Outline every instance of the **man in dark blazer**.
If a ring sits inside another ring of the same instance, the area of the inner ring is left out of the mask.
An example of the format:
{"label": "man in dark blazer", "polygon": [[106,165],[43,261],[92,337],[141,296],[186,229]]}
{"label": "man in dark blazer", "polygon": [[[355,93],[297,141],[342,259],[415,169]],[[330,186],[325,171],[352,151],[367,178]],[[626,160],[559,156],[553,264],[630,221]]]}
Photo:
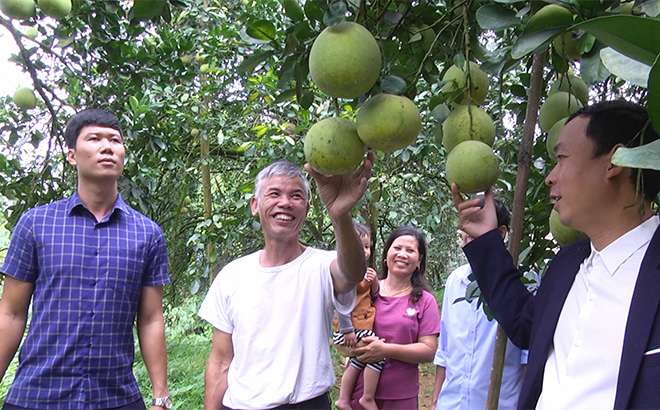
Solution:
{"label": "man in dark blazer", "polygon": [[492,190],[487,190],[485,204],[476,198],[464,201],[454,183],[452,187],[454,203],[459,213],[459,228],[474,238],[464,249],[480,287],[495,317],[515,344],[530,351],[527,370],[519,402],[519,408],[563,409],[588,408],[645,409],[660,408],[660,236],[659,219],[651,207],[660,190],[660,172],[619,167],[611,163],[612,154],[620,147],[632,147],[658,140],[659,136],[650,123],[646,108],[624,101],[601,102],[584,108],[571,116],[561,133],[556,149],[558,162],[546,179],[562,223],[587,234],[588,238],[562,248],[552,261],[536,295],[528,293],[498,232]]}

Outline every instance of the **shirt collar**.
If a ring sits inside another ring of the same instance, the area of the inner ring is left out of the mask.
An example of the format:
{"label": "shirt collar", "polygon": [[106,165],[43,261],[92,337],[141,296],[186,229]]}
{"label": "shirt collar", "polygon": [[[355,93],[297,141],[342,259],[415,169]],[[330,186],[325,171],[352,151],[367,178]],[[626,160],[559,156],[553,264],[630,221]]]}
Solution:
{"label": "shirt collar", "polygon": [[[76,208],[81,207],[87,210],[87,209],[82,202],[76,190],[69,200],[67,207],[67,215],[71,215]],[[117,198],[109,215],[113,215],[117,209],[127,214],[129,214],[128,207],[123,200],[120,193],[117,193]]]}
{"label": "shirt collar", "polygon": [[620,266],[638,250],[648,244],[660,224],[658,216],[654,216],[626,233],[607,246],[601,252],[597,251],[591,242],[591,253],[585,262],[588,268],[592,268],[594,258],[599,257],[601,258],[610,275],[614,275]]}

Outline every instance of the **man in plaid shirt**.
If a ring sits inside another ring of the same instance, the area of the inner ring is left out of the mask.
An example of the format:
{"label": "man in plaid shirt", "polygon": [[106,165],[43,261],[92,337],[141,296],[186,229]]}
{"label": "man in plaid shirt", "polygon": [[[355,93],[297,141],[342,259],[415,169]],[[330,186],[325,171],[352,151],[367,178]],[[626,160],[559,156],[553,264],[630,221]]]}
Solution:
{"label": "man in plaid shirt", "polygon": [[163,285],[169,282],[166,246],[162,231],[155,223],[126,205],[118,192],[117,181],[122,173],[125,153],[121,126],[116,116],[103,110],[90,109],[79,112],[70,119],[65,132],[68,162],[77,168],[78,180],[77,189],[71,197],[25,211],[15,228],[5,262],[0,270],[5,276],[0,308],[0,378],[2,378],[21,341],[27,322],[29,304],[32,299],[32,314],[28,332],[19,355],[19,366],[5,400],[4,409],[146,409],[132,371],[134,356],[133,326],[137,319],[137,332],[143,356],[152,383],[154,399],[152,410],[171,407],[167,384],[167,364],[162,303]]}

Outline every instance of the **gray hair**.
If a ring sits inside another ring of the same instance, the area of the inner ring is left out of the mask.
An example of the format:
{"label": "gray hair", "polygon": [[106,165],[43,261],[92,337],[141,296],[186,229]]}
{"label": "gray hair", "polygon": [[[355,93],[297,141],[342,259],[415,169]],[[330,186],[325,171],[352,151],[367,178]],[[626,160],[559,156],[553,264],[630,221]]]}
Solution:
{"label": "gray hair", "polygon": [[273,177],[280,176],[284,176],[288,178],[299,178],[303,184],[306,196],[306,200],[309,202],[311,196],[310,191],[309,182],[299,167],[290,162],[283,160],[274,163],[262,169],[256,176],[254,188],[254,195],[258,202],[261,189],[264,181]]}

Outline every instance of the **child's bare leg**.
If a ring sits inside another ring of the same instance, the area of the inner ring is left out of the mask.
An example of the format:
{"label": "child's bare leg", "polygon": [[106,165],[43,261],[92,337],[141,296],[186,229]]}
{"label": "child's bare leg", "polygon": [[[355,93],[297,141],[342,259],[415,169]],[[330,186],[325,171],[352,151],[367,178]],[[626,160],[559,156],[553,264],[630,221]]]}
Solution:
{"label": "child's bare leg", "polygon": [[378,407],[375,401],[375,393],[378,386],[380,376],[380,372],[374,369],[367,366],[364,371],[364,389],[362,397],[359,400],[360,405],[366,410],[378,410]]}
{"label": "child's bare leg", "polygon": [[353,392],[359,375],[362,371],[350,365],[345,368],[344,373],[342,377],[339,395],[339,399],[335,403],[335,407],[339,410],[353,410],[350,404]]}

